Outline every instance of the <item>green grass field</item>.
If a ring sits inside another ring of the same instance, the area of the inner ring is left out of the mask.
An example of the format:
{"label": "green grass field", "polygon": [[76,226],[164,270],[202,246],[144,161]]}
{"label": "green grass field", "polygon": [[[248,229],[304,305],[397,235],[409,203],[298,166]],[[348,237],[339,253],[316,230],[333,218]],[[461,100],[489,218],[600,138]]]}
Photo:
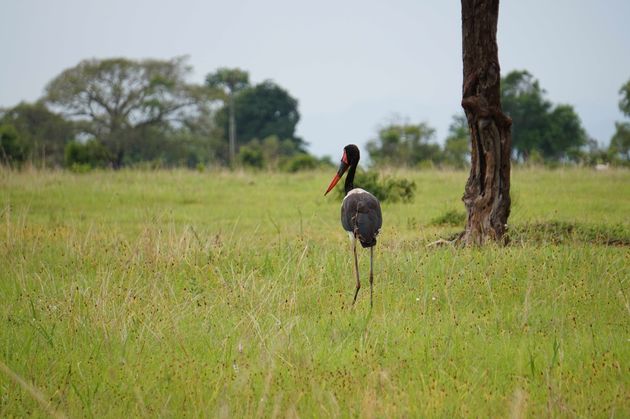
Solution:
{"label": "green grass field", "polygon": [[368,251],[359,253],[364,284],[355,307],[351,307],[354,285],[350,244],[339,223],[339,198],[322,194],[334,173],[318,172],[296,174],[169,171],[95,172],[81,175],[62,172],[0,172],[0,417],[64,415],[70,417],[180,416],[205,417],[542,417],[630,417],[630,171],[516,169],[513,174],[512,243],[506,247],[463,248],[426,246],[429,242],[455,233],[462,227],[437,225],[433,221],[451,210],[463,212],[461,197],[467,173],[443,171],[400,172],[418,184],[414,203],[383,204],[384,226],[376,249],[374,307],[369,310]]}

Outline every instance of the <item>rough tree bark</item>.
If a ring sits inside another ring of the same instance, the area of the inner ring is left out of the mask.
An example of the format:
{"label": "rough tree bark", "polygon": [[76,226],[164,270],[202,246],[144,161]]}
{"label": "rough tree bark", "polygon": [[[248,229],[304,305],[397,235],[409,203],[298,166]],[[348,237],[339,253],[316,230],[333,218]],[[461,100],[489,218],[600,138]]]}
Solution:
{"label": "rough tree bark", "polygon": [[471,169],[462,200],[465,204],[467,212],[466,229],[460,239],[464,244],[482,244],[488,241],[497,241],[502,242],[506,240],[507,221],[510,213],[510,194],[511,119],[502,112],[500,100],[500,73],[496,37],[499,6],[499,0],[461,0],[462,10],[463,60],[463,93],[462,103],[468,122],[471,139]]}

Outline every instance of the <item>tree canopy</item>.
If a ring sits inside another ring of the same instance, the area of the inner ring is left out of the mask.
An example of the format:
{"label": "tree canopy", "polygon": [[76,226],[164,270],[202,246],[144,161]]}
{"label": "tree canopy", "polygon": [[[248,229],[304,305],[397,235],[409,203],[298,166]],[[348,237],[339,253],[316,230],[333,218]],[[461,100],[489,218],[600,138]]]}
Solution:
{"label": "tree canopy", "polygon": [[517,157],[526,161],[534,151],[540,153],[544,159],[551,160],[570,159],[587,142],[587,135],[583,128],[579,117],[572,106],[564,104],[555,106],[545,98],[546,92],[541,87],[539,82],[526,70],[509,72],[501,81],[501,103],[504,111],[512,120],[512,145]]}
{"label": "tree canopy", "polygon": [[122,58],[100,60],[96,59],[84,60],[77,65],[64,71],[47,85],[44,101],[51,106],[74,120],[79,121],[81,130],[102,142],[110,151],[114,157],[113,165],[120,166],[137,132],[147,128],[163,128],[170,124],[181,123],[197,112],[199,107],[205,106],[217,96],[206,87],[187,83],[186,79],[191,70],[183,57],[168,60],[145,60],[139,61]]}
{"label": "tree canopy", "polygon": [[20,144],[19,153],[21,157],[14,160],[29,159],[41,162],[50,166],[62,166],[64,162],[64,149],[67,143],[74,139],[76,132],[75,125],[58,114],[51,112],[41,101],[33,104],[22,103],[1,113],[0,118],[0,125],[13,127],[15,138],[15,142]]}
{"label": "tree canopy", "polygon": [[[243,89],[235,96],[236,122],[238,145],[244,145],[255,139],[262,140],[268,137],[276,136],[280,141],[290,140],[295,147],[296,151],[304,152],[305,142],[300,138],[296,136],[296,127],[300,119],[300,114],[298,110],[298,101],[290,95],[288,91],[271,81],[265,81],[254,86]],[[217,114],[217,124],[227,130],[228,126],[228,107],[224,107]]]}
{"label": "tree canopy", "polygon": [[237,146],[236,131],[236,114],[234,97],[237,92],[249,86],[249,73],[238,68],[227,68],[219,68],[216,72],[208,74],[206,78],[206,83],[210,88],[221,89],[228,99],[223,102],[227,102],[229,117],[229,126],[228,130],[229,144],[229,160],[230,164],[234,165]]}
{"label": "tree canopy", "polygon": [[[615,122],[615,132],[610,142],[609,151],[613,158],[618,158],[626,162],[630,162],[630,121]],[[628,118],[630,118],[630,79],[618,90],[621,97],[619,101],[619,110]]]}
{"label": "tree canopy", "polygon": [[612,137],[609,150],[614,156],[618,156],[619,158],[628,162],[630,161],[630,122],[618,122],[615,124],[616,128],[615,133]]}
{"label": "tree canopy", "polygon": [[206,76],[206,83],[209,87],[222,90],[227,95],[232,95],[241,90],[249,86],[249,73],[238,68],[230,68],[222,67],[211,73]]}
{"label": "tree canopy", "polygon": [[376,164],[383,165],[402,166],[413,167],[424,161],[438,161],[441,149],[439,145],[432,142],[435,136],[435,129],[431,127],[426,123],[413,124],[393,122],[379,129],[377,138],[373,139],[368,142],[366,147],[372,161]]}
{"label": "tree canopy", "polygon": [[619,108],[625,116],[630,118],[630,78],[620,89],[619,93],[621,96],[619,103]]}
{"label": "tree canopy", "polygon": [[27,153],[27,148],[26,146],[19,136],[17,131],[14,126],[8,124],[0,125],[0,160],[3,164],[13,166],[13,165],[18,166],[26,159]]}
{"label": "tree canopy", "polygon": [[443,155],[444,163],[450,166],[460,168],[464,167],[469,163],[470,157],[470,140],[467,120],[464,114],[455,114],[449,128],[448,136],[445,141]]}

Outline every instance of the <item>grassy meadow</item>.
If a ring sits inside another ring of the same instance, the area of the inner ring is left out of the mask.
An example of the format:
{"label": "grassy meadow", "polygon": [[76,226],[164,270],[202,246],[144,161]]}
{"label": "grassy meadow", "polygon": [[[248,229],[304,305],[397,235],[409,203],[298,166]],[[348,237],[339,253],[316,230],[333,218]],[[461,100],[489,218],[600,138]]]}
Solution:
{"label": "grassy meadow", "polygon": [[369,305],[369,251],[359,251],[363,285],[353,309],[354,278],[349,241],[339,222],[340,199],[334,194],[322,196],[335,170],[290,175],[278,173],[163,171],[100,171],[85,174],[33,171],[0,171],[0,417],[43,416],[74,417],[508,417],[630,417],[630,170],[515,169],[512,176],[511,245],[479,248],[427,247],[428,242],[457,233],[461,226],[436,223],[445,213],[464,210],[460,199],[468,173],[448,171],[398,172],[418,184],[414,203],[383,203],[384,224],[375,253],[374,308]]}

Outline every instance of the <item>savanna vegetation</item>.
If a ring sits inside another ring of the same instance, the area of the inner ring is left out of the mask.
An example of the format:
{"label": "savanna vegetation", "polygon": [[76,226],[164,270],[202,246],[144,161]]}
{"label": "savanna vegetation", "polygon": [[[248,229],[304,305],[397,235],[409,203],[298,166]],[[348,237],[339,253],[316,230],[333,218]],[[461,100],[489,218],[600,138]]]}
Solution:
{"label": "savanna vegetation", "polygon": [[[0,110],[0,164],[17,168],[27,165],[51,168],[65,167],[81,173],[93,168],[152,167],[244,167],[296,171],[328,164],[330,157],[320,158],[308,154],[308,139],[297,137],[296,128],[300,120],[299,101],[278,83],[268,80],[252,84],[247,71],[236,68],[220,68],[208,73],[203,84],[190,82],[191,68],[183,56],[168,60],[96,59],[85,60],[59,74],[49,82],[42,97],[36,103],[21,103],[13,107]],[[607,139],[594,140],[583,128],[579,116],[570,104],[552,104],[537,78],[525,70],[511,71],[501,79],[501,99],[505,113],[513,119],[513,158],[517,164],[569,164],[592,165],[599,163],[628,165],[630,129],[627,121],[619,121],[608,148],[601,146]],[[470,164],[468,127],[463,112],[455,113],[445,139],[438,139],[429,121],[411,122],[403,118],[384,122],[371,139],[365,139],[370,159],[377,166],[400,165],[419,168],[440,167],[463,168]],[[626,117],[630,117],[628,81],[620,90],[619,107]]]}
{"label": "savanna vegetation", "polygon": [[[384,226],[376,249],[374,309],[369,309],[369,296],[362,289],[355,307],[350,308],[354,286],[350,247],[339,225],[339,198],[322,196],[332,172],[317,170],[294,174],[271,172],[262,177],[246,171],[97,170],[82,175],[66,171],[0,170],[0,417],[42,416],[95,417],[148,416],[275,417],[577,416],[582,417],[629,417],[630,367],[630,273],[629,254],[630,172],[618,169],[599,172],[583,168],[544,169],[516,168],[513,173],[509,245],[478,248],[426,247],[429,242],[460,232],[464,211],[460,199],[467,172],[443,170],[407,171],[390,174],[416,184],[415,199],[383,202]],[[364,251],[359,260],[364,267],[369,259]]]}

